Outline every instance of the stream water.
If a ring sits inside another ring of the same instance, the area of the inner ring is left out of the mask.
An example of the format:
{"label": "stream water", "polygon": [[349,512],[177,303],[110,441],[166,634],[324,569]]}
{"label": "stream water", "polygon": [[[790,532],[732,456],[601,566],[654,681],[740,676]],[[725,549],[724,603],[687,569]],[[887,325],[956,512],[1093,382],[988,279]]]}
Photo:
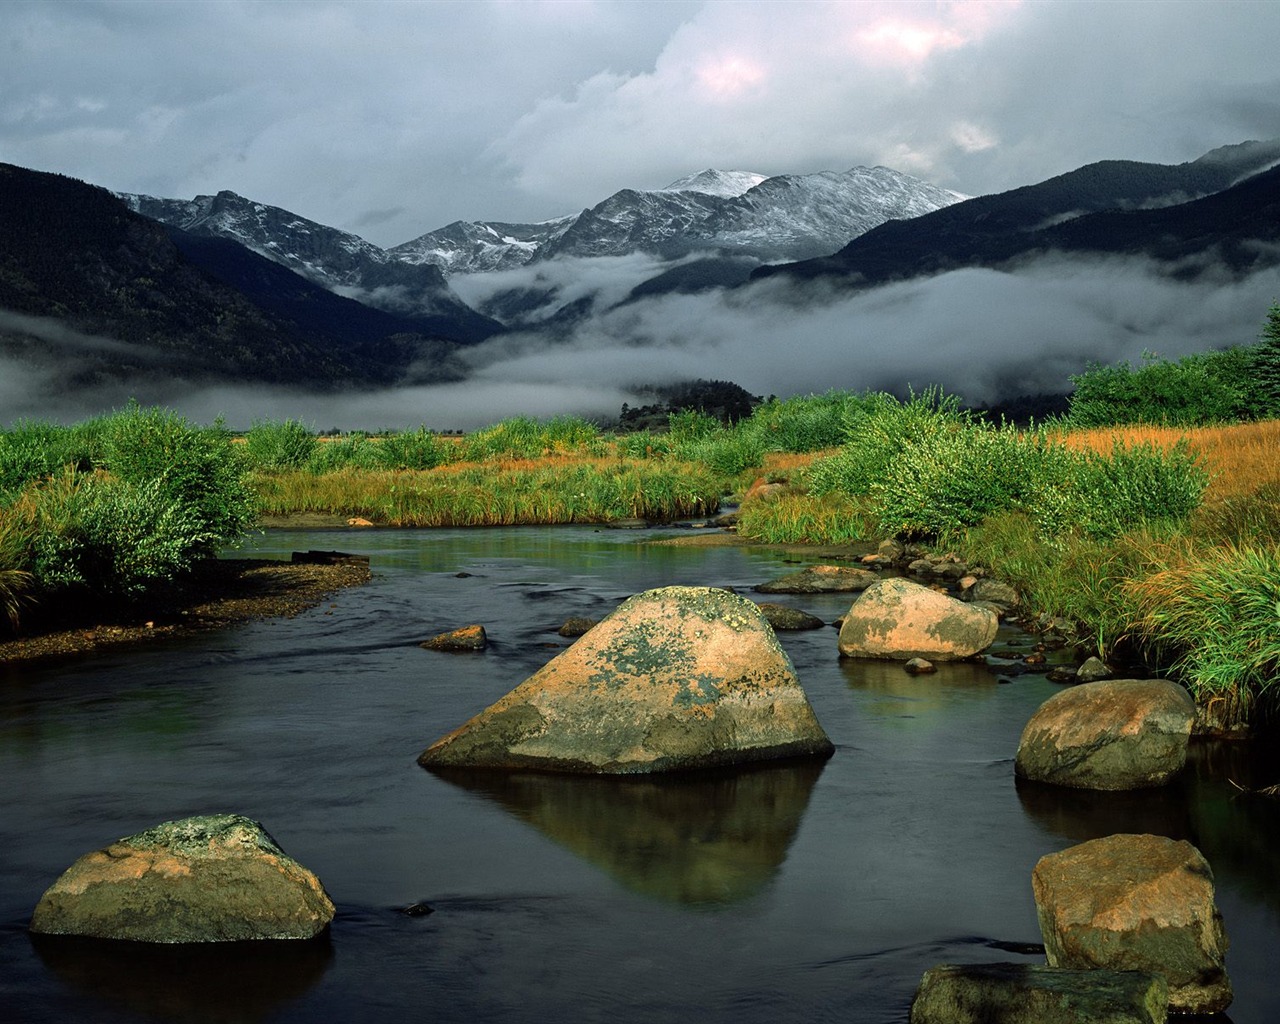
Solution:
{"label": "stream water", "polygon": [[[1275,951],[1280,947],[1280,802],[1240,795],[1228,780],[1261,787],[1280,779],[1275,755],[1245,746],[1195,744],[1192,767],[1175,786],[1118,796],[1015,785],[1012,759],[1025,720],[1057,687],[1040,676],[967,663],[913,679],[897,665],[841,661],[833,629],[779,635],[837,752],[826,764],[777,766],[695,779],[635,781],[525,775],[441,779],[414,764],[422,748],[522,681],[568,643],[554,632],[568,616],[602,617],[629,593],[676,582],[745,588],[795,568],[774,550],[650,546],[648,533],[567,529],[267,533],[247,545],[248,553],[284,557],[293,549],[340,549],[370,554],[375,579],[293,619],[261,622],[142,649],[40,668],[0,667],[0,1018],[20,1022],[578,1022],[904,1022],[919,975],[938,962],[1043,961],[1029,877],[1039,856],[1110,832],[1156,832],[1195,842],[1211,863],[1231,945],[1234,1024],[1280,1020]],[[32,940],[25,927],[39,895],[77,856],[167,819],[227,810],[260,820],[287,852],[318,874],[339,908],[327,942],[157,949],[102,942]],[[486,625],[491,647],[478,655],[422,651],[421,639],[474,621]],[[833,620],[851,600],[837,595],[779,599]],[[1008,630],[997,643],[1030,645],[1032,639]],[[404,908],[425,902],[434,912],[410,916]]]}

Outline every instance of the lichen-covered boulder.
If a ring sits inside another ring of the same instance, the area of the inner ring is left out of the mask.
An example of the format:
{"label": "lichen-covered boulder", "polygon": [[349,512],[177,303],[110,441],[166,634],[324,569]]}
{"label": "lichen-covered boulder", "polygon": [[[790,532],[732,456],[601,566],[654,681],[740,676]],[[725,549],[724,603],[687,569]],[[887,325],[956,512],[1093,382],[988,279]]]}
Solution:
{"label": "lichen-covered boulder", "polygon": [[984,651],[996,638],[999,618],[990,608],[968,604],[901,577],[876,581],[859,596],[843,619],[839,635],[839,654],[848,657],[875,658],[906,661],[915,658],[939,661],[962,659]]}
{"label": "lichen-covered boulder", "polygon": [[169,821],[83,856],[73,863],[42,896],[29,923],[32,933],[74,935],[157,943],[187,943],[274,939],[309,939],[325,931],[334,916],[334,905],[316,876],[284,853],[260,824],[240,815],[222,814]]}
{"label": "lichen-covered boulder", "polygon": [[1185,765],[1190,734],[1197,710],[1183,686],[1164,680],[1109,680],[1077,685],[1049,697],[1033,715],[1022,732],[1015,761],[1015,772],[1019,778],[1082,789],[1123,790],[1159,786],[1171,780]]}
{"label": "lichen-covered boulder", "polygon": [[834,748],[817,720],[788,658],[756,605],[723,589],[671,586],[636,595],[513,691],[423,751],[418,763],[429,768],[466,767],[625,774],[693,769],[789,757],[829,757]]}
{"label": "lichen-covered boulder", "polygon": [[1213,1013],[1226,1009],[1233,995],[1224,964],[1228,941],[1214,898],[1213,872],[1194,845],[1160,836],[1119,834],[1093,840],[1041,858],[1033,871],[1033,892],[1049,965],[1069,968],[1153,971],[1162,974],[1168,983],[1170,1009],[1176,1012]]}
{"label": "lichen-covered boulder", "polygon": [[910,1009],[910,1024],[1166,1024],[1169,988],[1161,975],[1151,972],[1104,970],[1074,970],[1035,964],[992,963],[971,965],[939,965],[924,973]]}
{"label": "lichen-covered boulder", "polygon": [[855,592],[864,590],[881,578],[876,572],[858,567],[827,565],[816,565],[756,586],[754,590],[761,593],[776,593],[795,594]]}

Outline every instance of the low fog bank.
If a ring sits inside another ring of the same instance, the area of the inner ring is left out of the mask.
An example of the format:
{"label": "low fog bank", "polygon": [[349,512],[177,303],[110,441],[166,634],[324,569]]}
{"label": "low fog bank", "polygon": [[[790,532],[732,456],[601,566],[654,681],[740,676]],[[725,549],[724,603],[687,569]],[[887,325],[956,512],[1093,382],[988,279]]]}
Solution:
{"label": "low fog bank", "polygon": [[[731,380],[755,394],[786,396],[838,388],[904,391],[938,384],[974,405],[1037,392],[1064,392],[1089,362],[1139,361],[1146,350],[1170,359],[1207,349],[1255,343],[1268,306],[1280,296],[1280,269],[1238,281],[1210,273],[1191,283],[1163,277],[1155,265],[1138,259],[1078,260],[1045,257],[1010,273],[974,269],[849,295],[772,278],[736,291],[659,297],[622,305],[597,315],[560,341],[533,334],[500,337],[464,351],[471,377],[463,382],[368,392],[317,394],[263,386],[196,385],[156,374],[123,382],[78,372],[76,345],[59,346],[56,363],[8,345],[0,353],[0,424],[34,417],[69,422],[109,410],[130,399],[167,405],[202,423],[222,415],[231,427],[246,427],[257,419],[296,418],[321,430],[398,428],[473,429],[514,415],[616,417],[623,403],[644,404],[631,388],[698,378]],[[601,265],[593,281],[615,301],[639,267],[615,263],[615,278]],[[504,272],[503,287],[531,284],[546,268]],[[585,295],[584,281],[566,282]]]}

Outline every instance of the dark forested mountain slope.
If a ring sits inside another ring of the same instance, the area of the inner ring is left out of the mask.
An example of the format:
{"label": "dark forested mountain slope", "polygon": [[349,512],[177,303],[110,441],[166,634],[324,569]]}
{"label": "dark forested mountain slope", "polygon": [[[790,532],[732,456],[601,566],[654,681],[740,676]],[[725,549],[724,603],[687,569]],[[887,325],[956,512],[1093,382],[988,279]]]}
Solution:
{"label": "dark forested mountain slope", "polygon": [[[290,273],[245,250],[213,252],[196,239],[175,240],[163,225],[137,214],[106,190],[66,177],[0,164],[0,310],[49,320],[105,341],[101,358],[127,363],[130,370],[153,357],[168,370],[195,377],[331,385],[399,380],[426,338],[418,325],[338,297],[293,275],[272,281],[269,275]],[[17,329],[0,321],[0,329],[12,337]],[[272,290],[279,293],[268,303],[263,296]],[[255,274],[263,287],[249,287]]]}

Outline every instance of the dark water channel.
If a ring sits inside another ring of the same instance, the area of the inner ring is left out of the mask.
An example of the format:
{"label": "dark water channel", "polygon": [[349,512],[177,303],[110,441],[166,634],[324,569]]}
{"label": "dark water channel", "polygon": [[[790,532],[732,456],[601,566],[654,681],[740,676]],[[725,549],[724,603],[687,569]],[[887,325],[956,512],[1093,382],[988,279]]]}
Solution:
{"label": "dark water channel", "polygon": [[[527,677],[566,644],[554,631],[570,615],[599,617],[639,589],[675,583],[747,587],[791,569],[774,551],[645,547],[641,534],[565,529],[266,534],[251,547],[269,556],[309,547],[370,553],[376,579],[302,616],[39,670],[0,668],[0,1020],[30,1022],[440,1021],[445,1022],[904,1022],[919,975],[937,962],[1038,961],[1030,873],[1040,855],[1114,831],[1150,831],[1192,840],[1212,863],[1229,936],[1235,1024],[1280,1020],[1280,803],[1240,796],[1226,780],[1262,786],[1280,779],[1280,767],[1248,748],[1198,746],[1192,771],[1166,791],[1118,796],[1015,787],[1012,760],[1023,723],[1056,688],[1037,674],[1007,679],[981,665],[948,666],[935,677],[910,678],[897,666],[840,661],[834,629],[780,636],[837,751],[827,764],[765,768],[696,780],[618,781],[537,776],[437,778],[414,764],[422,748]],[[32,942],[25,925],[40,894],[76,856],[169,818],[232,810],[260,820],[288,852],[319,874],[339,909],[328,941],[304,946],[146,950],[113,943]],[[486,625],[492,647],[477,656],[425,652],[417,641],[472,621]],[[848,597],[780,598],[830,620],[848,608]],[[425,901],[435,912],[411,917],[402,908]]]}

